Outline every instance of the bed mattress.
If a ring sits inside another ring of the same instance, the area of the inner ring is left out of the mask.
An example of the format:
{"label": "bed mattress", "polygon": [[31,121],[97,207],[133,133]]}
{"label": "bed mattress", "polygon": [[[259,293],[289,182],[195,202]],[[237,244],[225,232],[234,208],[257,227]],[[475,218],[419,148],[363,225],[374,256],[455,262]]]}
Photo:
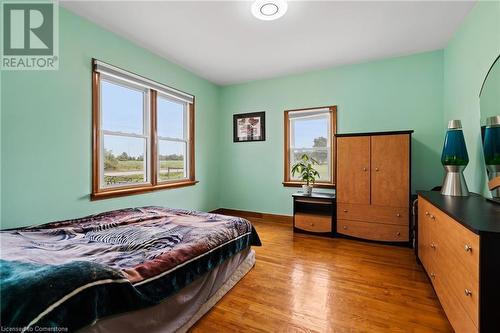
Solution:
{"label": "bed mattress", "polygon": [[145,332],[152,333],[185,332],[192,326],[220,300],[255,264],[255,252],[249,248],[230,258],[209,272],[200,277],[174,295],[168,298],[158,305],[131,312],[105,318],[89,326],[78,331],[78,333],[128,333]]}

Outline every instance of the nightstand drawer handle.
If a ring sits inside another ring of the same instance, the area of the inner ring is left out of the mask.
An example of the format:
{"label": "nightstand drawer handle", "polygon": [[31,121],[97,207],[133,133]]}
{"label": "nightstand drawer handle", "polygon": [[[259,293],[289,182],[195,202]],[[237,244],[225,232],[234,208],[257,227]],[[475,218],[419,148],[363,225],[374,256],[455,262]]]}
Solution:
{"label": "nightstand drawer handle", "polygon": [[401,234],[402,233],[398,232],[395,234],[399,237]]}
{"label": "nightstand drawer handle", "polygon": [[465,289],[464,292],[466,296],[471,296],[472,295],[472,291],[467,289]]}
{"label": "nightstand drawer handle", "polygon": [[378,166],[377,168],[376,166],[375,171],[377,171],[378,173],[379,169]]}
{"label": "nightstand drawer handle", "polygon": [[436,274],[434,273],[430,273],[430,276],[433,278],[437,277],[436,276]]}
{"label": "nightstand drawer handle", "polygon": [[367,168],[365,167],[361,170],[366,171],[367,171]]}
{"label": "nightstand drawer handle", "polygon": [[472,247],[467,244],[466,244],[464,248],[466,252],[472,252]]}
{"label": "nightstand drawer handle", "polygon": [[432,244],[431,242],[430,247],[435,250],[436,248],[436,246],[433,242]]}
{"label": "nightstand drawer handle", "polygon": [[431,214],[430,217],[432,220],[435,220],[435,216]]}
{"label": "nightstand drawer handle", "polygon": [[347,226],[343,226],[343,229],[346,230],[347,230]]}
{"label": "nightstand drawer handle", "polygon": [[344,209],[343,212],[347,213],[349,211],[346,209]]}
{"label": "nightstand drawer handle", "polygon": [[427,210],[425,213],[426,216],[429,216],[430,214]]}
{"label": "nightstand drawer handle", "polygon": [[314,226],[314,223],[310,223],[310,226]]}
{"label": "nightstand drawer handle", "polygon": [[399,213],[396,214],[397,217],[401,217],[401,214]]}

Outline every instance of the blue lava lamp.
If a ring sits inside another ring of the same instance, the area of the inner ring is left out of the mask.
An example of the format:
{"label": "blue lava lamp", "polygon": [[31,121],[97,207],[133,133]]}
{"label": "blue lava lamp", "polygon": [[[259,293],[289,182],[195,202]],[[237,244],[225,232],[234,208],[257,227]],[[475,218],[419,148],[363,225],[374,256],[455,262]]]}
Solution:
{"label": "blue lava lamp", "polygon": [[446,134],[441,160],[446,173],[441,192],[442,195],[457,196],[468,196],[469,193],[463,172],[469,161],[467,150],[460,120],[451,120],[448,124],[448,130]]}
{"label": "blue lava lamp", "polygon": [[[500,176],[500,115],[487,118],[483,144],[484,150],[485,163],[488,171],[488,175],[490,180]],[[500,187],[491,191],[492,197],[496,198],[500,197]]]}

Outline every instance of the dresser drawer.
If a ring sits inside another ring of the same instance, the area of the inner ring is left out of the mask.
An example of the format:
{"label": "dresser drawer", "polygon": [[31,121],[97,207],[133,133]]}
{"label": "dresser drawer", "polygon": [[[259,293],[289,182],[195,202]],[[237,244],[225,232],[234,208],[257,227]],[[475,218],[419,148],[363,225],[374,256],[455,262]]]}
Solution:
{"label": "dresser drawer", "polygon": [[[419,257],[430,276],[440,300],[453,326],[457,332],[476,332],[479,320],[479,236],[475,234],[429,203],[419,198]],[[476,329],[472,330],[471,323]]]}
{"label": "dresser drawer", "polygon": [[444,284],[456,298],[456,302],[462,305],[468,315],[476,325],[478,325],[479,305],[479,237],[455,221],[447,216],[438,216],[437,228],[438,232],[433,236],[436,240],[434,242],[435,261],[438,268],[442,270],[444,275],[443,280]]}
{"label": "dresser drawer", "polygon": [[372,222],[387,224],[402,225],[408,226],[409,220],[409,207],[401,207],[403,208],[381,206],[367,205],[353,204],[337,203],[337,218],[342,219],[355,221]]}
{"label": "dresser drawer", "polygon": [[354,221],[338,219],[337,222],[337,232],[341,234],[371,240],[399,242],[409,241],[409,233],[408,226],[403,226],[386,224],[367,222]]}
{"label": "dresser drawer", "polygon": [[332,220],[331,216],[313,214],[301,213],[296,213],[294,219],[294,226],[299,229],[312,232],[332,232]]}
{"label": "dresser drawer", "polygon": [[456,333],[477,333],[478,329],[477,325],[472,318],[464,305],[464,301],[460,296],[464,295],[464,291],[458,292],[453,282],[454,281],[449,279],[453,271],[446,267],[437,263],[433,265],[431,262],[432,272],[428,272],[433,285],[443,308]]}

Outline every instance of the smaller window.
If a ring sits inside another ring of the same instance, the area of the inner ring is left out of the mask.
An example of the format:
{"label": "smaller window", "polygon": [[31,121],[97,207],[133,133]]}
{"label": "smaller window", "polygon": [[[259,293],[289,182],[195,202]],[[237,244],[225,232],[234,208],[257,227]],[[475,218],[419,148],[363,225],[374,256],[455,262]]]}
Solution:
{"label": "smaller window", "polygon": [[293,176],[291,173],[292,166],[305,154],[319,162],[316,168],[320,176],[316,181],[315,186],[320,187],[335,187],[335,177],[334,136],[336,132],[336,106],[330,107],[325,107],[285,111],[285,133],[284,186],[301,186],[302,184],[299,178]]}

